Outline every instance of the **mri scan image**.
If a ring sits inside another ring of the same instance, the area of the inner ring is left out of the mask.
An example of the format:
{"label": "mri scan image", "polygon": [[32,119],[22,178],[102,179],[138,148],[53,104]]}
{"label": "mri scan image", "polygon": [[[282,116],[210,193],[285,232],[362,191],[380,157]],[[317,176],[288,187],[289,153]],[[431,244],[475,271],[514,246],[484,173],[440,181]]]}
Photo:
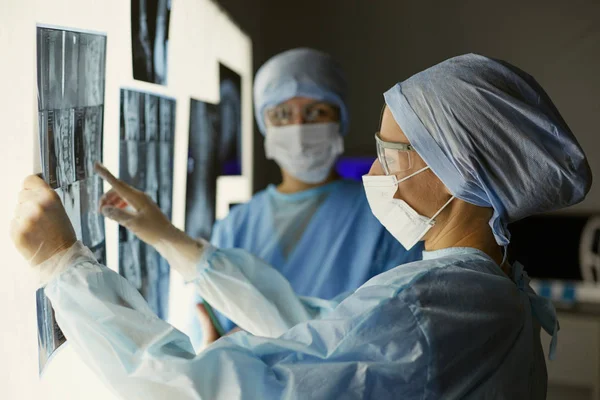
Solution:
{"label": "mri scan image", "polygon": [[241,76],[221,63],[219,67],[220,75],[220,102],[219,106],[220,132],[217,145],[218,149],[219,175],[241,175],[242,159],[241,160],[242,148],[242,93]]}
{"label": "mri scan image", "polygon": [[[38,123],[42,177],[56,192],[61,200],[70,219],[78,239],[88,246],[101,263],[106,263],[104,222],[97,210],[99,197],[103,191],[102,181],[93,174],[94,163],[101,160],[102,153],[103,117],[106,46],[106,36],[80,31],[37,26],[37,55]],[[39,289],[36,294],[38,333],[39,365],[40,375],[55,350],[66,340],[56,322],[50,302],[44,294],[43,289]]]}
{"label": "mri scan image", "polygon": [[191,237],[209,240],[215,219],[216,205],[216,184],[219,168],[218,147],[220,131],[220,114],[218,105],[192,99],[190,106],[190,117],[186,203],[186,211],[185,230]]}
{"label": "mri scan image", "polygon": [[[166,215],[171,219],[172,209],[174,131],[175,127],[175,100],[158,95],[126,89],[121,89],[120,166],[119,176],[127,183],[147,193],[151,199],[155,201]],[[168,307],[169,266],[154,249],[146,245],[121,226],[119,234],[119,271],[133,286],[137,288],[153,310],[160,317],[166,320]]]}
{"label": "mri scan image", "polygon": [[134,79],[158,84],[167,85],[168,38],[171,4],[171,0],[131,0],[131,24],[133,69]]}

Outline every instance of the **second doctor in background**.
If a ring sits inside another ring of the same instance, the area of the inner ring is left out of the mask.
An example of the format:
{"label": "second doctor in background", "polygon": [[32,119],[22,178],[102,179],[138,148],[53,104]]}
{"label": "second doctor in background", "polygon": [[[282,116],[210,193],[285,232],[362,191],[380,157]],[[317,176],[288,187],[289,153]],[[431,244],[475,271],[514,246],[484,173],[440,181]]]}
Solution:
{"label": "second doctor in background", "polygon": [[[343,153],[343,136],[348,133],[349,118],[346,100],[347,85],[340,66],[328,54],[308,48],[297,48],[278,54],[265,63],[257,72],[254,88],[255,117],[260,130],[265,137],[265,151],[268,158],[274,160],[281,168],[282,181],[278,186],[272,185],[257,194],[247,203],[234,208],[227,218],[218,222],[214,227],[211,243],[220,248],[239,248],[249,251],[277,269],[287,278],[298,295],[330,299],[343,292],[356,289],[372,277],[402,264],[421,259],[422,245],[415,246],[408,252],[392,237],[370,212],[363,186],[360,182],[339,179],[334,168],[336,160]],[[192,318],[191,335],[194,346],[200,348],[215,340],[219,336],[200,305],[201,328],[195,313]],[[229,332],[236,325],[219,314],[218,319],[224,331]]]}

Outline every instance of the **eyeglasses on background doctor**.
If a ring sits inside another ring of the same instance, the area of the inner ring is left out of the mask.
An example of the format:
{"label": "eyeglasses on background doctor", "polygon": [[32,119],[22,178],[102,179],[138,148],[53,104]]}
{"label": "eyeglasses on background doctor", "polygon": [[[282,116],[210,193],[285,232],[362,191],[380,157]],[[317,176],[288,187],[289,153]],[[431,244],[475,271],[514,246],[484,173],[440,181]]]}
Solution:
{"label": "eyeglasses on background doctor", "polygon": [[272,107],[266,110],[266,115],[269,123],[273,126],[281,126],[293,124],[300,119],[303,123],[319,123],[339,121],[340,115],[340,110],[337,106],[324,102],[315,102],[301,106],[296,106],[284,103]]}

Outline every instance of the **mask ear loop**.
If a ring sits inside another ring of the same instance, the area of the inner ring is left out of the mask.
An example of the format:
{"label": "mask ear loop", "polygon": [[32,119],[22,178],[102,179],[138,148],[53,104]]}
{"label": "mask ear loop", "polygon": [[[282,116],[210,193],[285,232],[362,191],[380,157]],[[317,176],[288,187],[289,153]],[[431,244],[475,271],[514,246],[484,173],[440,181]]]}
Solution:
{"label": "mask ear loop", "polygon": [[430,225],[432,222],[435,223],[435,219],[455,198],[455,196],[451,196],[451,198],[435,213],[429,220]]}
{"label": "mask ear loop", "polygon": [[397,185],[420,173],[425,171],[426,170],[430,169],[429,165],[425,167],[399,180],[397,178],[394,174],[393,176],[395,177],[396,185]]}

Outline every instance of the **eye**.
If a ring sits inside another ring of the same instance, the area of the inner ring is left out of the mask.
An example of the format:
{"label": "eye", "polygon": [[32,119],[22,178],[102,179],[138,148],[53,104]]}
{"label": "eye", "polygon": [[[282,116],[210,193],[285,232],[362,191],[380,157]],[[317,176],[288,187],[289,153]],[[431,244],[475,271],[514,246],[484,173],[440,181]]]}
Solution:
{"label": "eye", "polygon": [[284,108],[279,108],[275,110],[274,115],[277,120],[280,120],[289,119],[289,112]]}
{"label": "eye", "polygon": [[310,105],[305,108],[305,119],[310,122],[314,121],[327,119],[332,120],[337,118],[337,112],[335,107],[329,104],[323,103],[319,103],[317,104]]}
{"label": "eye", "polygon": [[291,118],[291,111],[288,107],[282,106],[277,106],[267,111],[267,115],[271,123],[275,125],[282,125],[288,123]]}
{"label": "eye", "polygon": [[307,113],[306,118],[310,121],[318,119],[326,115],[325,111],[320,109],[315,108],[307,111]]}

